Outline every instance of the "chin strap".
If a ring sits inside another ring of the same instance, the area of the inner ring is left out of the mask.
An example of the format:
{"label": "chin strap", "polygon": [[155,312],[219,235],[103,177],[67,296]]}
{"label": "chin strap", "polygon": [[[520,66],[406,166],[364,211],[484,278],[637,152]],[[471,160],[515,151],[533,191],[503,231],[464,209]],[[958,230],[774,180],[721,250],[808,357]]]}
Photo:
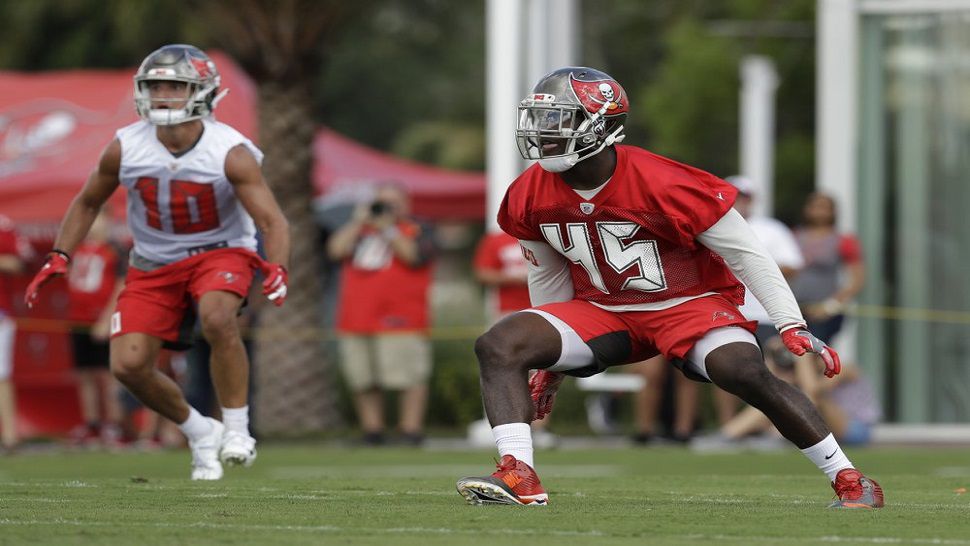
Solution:
{"label": "chin strap", "polygon": [[229,93],[229,89],[225,88],[215,96],[212,100],[210,107],[210,112],[215,110],[216,105]]}
{"label": "chin strap", "polygon": [[[621,125],[610,134],[604,140],[604,146],[610,146],[614,144],[622,142],[625,138],[626,135],[621,134],[625,126]],[[602,148],[596,152],[598,153]]]}
{"label": "chin strap", "polygon": [[621,142],[626,136],[622,134],[620,134],[625,126],[620,125],[613,132],[609,134],[595,150],[589,153],[584,155],[578,159],[577,163],[598,154],[606,147]]}

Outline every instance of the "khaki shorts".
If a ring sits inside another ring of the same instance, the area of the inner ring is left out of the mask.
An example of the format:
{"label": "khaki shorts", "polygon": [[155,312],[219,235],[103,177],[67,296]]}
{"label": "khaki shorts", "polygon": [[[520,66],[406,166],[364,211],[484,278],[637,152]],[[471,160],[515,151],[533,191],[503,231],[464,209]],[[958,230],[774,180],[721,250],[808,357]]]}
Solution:
{"label": "khaki shorts", "polygon": [[351,391],[361,391],[373,388],[396,390],[403,389],[427,383],[430,377],[432,368],[430,343],[424,334],[406,333],[402,334],[383,334],[371,336],[343,335],[339,338],[342,372]]}

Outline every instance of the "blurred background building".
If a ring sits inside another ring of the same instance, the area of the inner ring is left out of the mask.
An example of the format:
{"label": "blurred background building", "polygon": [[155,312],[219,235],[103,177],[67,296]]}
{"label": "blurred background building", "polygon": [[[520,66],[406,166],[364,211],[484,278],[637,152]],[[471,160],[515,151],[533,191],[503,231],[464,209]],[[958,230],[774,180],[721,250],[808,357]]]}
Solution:
{"label": "blurred background building", "polygon": [[970,66],[966,61],[970,39],[970,1],[843,1],[821,0],[818,14],[817,187],[838,198],[841,226],[860,235],[869,266],[866,286],[858,310],[858,359],[878,383],[891,419],[910,423],[970,421],[970,341],[966,336],[970,315],[970,296],[965,281],[970,235],[966,212],[970,199],[967,183],[970,109],[966,94],[970,80]]}

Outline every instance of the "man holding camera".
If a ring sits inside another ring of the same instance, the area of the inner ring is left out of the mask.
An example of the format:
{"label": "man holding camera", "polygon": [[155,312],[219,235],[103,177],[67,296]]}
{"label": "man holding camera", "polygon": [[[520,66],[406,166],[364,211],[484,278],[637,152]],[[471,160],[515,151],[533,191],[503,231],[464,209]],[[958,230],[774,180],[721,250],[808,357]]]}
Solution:
{"label": "man holding camera", "polygon": [[349,388],[352,392],[365,444],[378,445],[385,443],[384,390],[400,390],[399,430],[402,443],[417,445],[423,441],[423,426],[428,394],[427,384],[431,373],[431,351],[427,333],[429,322],[428,310],[433,248],[431,233],[409,217],[409,200],[404,188],[394,184],[384,184],[375,189],[374,200],[357,205],[351,220],[331,236],[328,242],[328,253],[331,259],[343,261],[337,320],[342,369]]}

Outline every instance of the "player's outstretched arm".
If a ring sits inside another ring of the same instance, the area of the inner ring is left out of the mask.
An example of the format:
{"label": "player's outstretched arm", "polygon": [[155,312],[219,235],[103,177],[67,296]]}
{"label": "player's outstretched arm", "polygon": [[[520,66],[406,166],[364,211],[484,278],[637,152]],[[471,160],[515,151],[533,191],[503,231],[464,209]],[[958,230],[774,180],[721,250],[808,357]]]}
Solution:
{"label": "player's outstretched arm", "polygon": [[72,201],[60,226],[54,245],[54,250],[46,257],[45,262],[26,289],[25,301],[31,308],[38,298],[41,287],[54,277],[66,274],[71,254],[84,238],[104,204],[119,185],[119,174],[121,158],[121,143],[115,138],[103,151],[97,167]]}
{"label": "player's outstretched arm", "polygon": [[817,353],[826,364],[826,376],[831,377],[840,372],[841,367],[837,353],[806,330],[806,324],[796,300],[778,266],[737,210],[731,209],[726,214],[707,230],[696,237],[698,241],[722,257],[734,273],[747,287],[761,303],[778,329],[787,348],[794,354],[799,356],[807,352]]}
{"label": "player's outstretched arm", "polygon": [[98,164],[80,191],[71,202],[59,229],[54,248],[71,254],[85,237],[104,204],[120,184],[119,177],[121,158],[121,146],[119,141],[115,138],[103,151]]}
{"label": "player's outstretched arm", "polygon": [[249,150],[242,144],[231,149],[226,159],[225,170],[227,178],[233,186],[237,198],[253,219],[257,227],[262,233],[267,256],[269,263],[264,265],[263,272],[266,278],[263,284],[263,293],[276,305],[281,306],[286,297],[288,278],[287,269],[290,250],[289,224],[264,178],[259,164]]}

